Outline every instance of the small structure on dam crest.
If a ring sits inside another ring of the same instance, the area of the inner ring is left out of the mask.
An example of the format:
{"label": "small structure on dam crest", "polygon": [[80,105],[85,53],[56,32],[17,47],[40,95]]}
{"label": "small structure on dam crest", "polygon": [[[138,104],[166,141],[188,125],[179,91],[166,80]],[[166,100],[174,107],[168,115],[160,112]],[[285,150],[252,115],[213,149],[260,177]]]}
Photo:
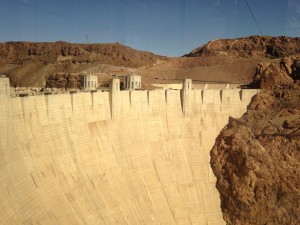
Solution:
{"label": "small structure on dam crest", "polygon": [[129,90],[134,90],[141,89],[141,76],[137,75],[133,74],[135,75],[128,75],[125,77],[125,81],[126,89]]}
{"label": "small structure on dam crest", "polygon": [[97,76],[90,74],[84,76],[83,87],[84,90],[96,90],[96,89],[98,86],[98,80]]}

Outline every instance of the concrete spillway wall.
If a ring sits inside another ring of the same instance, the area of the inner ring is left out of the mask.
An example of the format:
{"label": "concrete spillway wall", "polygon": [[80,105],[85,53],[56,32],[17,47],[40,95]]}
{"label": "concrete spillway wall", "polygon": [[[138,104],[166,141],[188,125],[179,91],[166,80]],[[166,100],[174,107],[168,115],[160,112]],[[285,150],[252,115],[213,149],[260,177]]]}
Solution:
{"label": "concrete spillway wall", "polygon": [[232,89],[228,90],[217,90],[153,91],[118,91],[118,84],[114,84],[117,92],[102,92],[10,98],[5,90],[6,79],[2,78],[0,84],[0,132],[1,136],[0,149],[0,224],[53,224],[57,225],[76,224],[102,224],[106,225],[119,224],[135,225],[145,224],[223,224],[219,195],[215,187],[215,178],[210,167],[209,152],[213,145],[216,137],[228,121],[228,116],[239,117],[244,113],[251,98],[257,91]]}

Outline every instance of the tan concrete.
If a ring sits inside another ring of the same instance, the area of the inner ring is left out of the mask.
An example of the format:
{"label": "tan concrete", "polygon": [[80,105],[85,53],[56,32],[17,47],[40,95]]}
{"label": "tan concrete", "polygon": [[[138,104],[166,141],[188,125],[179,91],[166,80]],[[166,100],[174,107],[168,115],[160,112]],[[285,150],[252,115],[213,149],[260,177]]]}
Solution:
{"label": "tan concrete", "polygon": [[[224,88],[231,89],[236,89],[242,84],[235,84],[217,83],[211,83],[207,84],[203,83],[193,83],[193,89],[205,89],[203,88],[210,89],[226,89]],[[183,85],[182,83],[153,83],[152,85],[157,88],[166,89],[173,89],[177,90],[182,89]]]}
{"label": "tan concrete", "polygon": [[[11,98],[5,94],[3,81],[0,77],[0,132],[1,136],[0,149],[0,224],[46,224],[64,225],[81,224],[106,224],[149,225],[160,224],[201,225],[224,224],[221,213],[219,195],[215,187],[215,179],[209,164],[209,152],[214,143],[216,137],[228,120],[229,115],[236,117],[242,116],[251,97],[257,91],[243,90],[189,90],[189,104],[185,104],[187,113],[183,115],[180,91],[175,90],[165,91],[117,91],[118,99],[111,93],[103,92]],[[119,85],[113,83],[114,88]]]}

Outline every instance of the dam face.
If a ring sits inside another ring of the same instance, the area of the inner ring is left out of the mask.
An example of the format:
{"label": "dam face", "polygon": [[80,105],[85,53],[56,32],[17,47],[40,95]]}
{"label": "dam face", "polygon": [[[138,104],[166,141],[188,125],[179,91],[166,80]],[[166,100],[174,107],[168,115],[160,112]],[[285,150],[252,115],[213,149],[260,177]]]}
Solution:
{"label": "dam face", "polygon": [[8,78],[0,78],[0,132],[1,136],[0,149],[0,224],[53,224],[57,225],[90,224],[112,225],[117,224],[138,225],[171,224],[178,225],[225,224],[221,212],[219,194],[215,186],[216,179],[210,167],[210,157],[209,153],[220,130],[227,124],[229,116],[240,117],[245,111],[248,103],[257,90],[226,89],[222,90],[192,90],[191,84],[185,82],[183,91],[172,90],[148,91],[119,91],[118,80],[113,80],[111,92],[98,92],[10,98],[8,89],[9,83]]}

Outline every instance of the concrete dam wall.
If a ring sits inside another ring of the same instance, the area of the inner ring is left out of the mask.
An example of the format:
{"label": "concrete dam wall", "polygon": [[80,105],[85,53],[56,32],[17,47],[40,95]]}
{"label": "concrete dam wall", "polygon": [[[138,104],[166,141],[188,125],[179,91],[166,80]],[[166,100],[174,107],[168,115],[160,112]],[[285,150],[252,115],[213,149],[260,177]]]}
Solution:
{"label": "concrete dam wall", "polygon": [[1,136],[0,151],[0,224],[73,225],[91,224],[112,225],[118,224],[127,225],[161,225],[165,224],[182,225],[216,225],[225,224],[221,214],[219,194],[215,186],[215,178],[210,167],[210,151],[218,134],[228,121],[228,116],[239,117],[245,112],[248,103],[257,90],[226,89],[222,90],[192,90],[190,80],[185,81],[183,90],[135,91],[119,91],[119,80],[113,80],[110,92],[98,92],[9,98],[9,78],[0,78],[0,132]]}

